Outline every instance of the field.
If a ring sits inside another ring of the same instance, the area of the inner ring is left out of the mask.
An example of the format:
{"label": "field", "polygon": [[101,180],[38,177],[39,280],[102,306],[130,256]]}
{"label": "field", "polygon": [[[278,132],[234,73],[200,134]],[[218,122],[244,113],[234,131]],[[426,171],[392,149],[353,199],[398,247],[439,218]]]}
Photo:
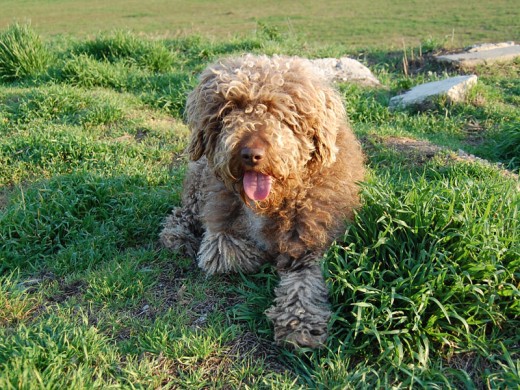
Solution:
{"label": "field", "polygon": [[[50,21],[49,2],[26,1],[34,14],[32,27],[14,23],[0,30],[0,389],[215,388],[338,389],[349,388],[446,388],[511,389],[520,387],[520,199],[518,175],[520,164],[520,62],[475,68],[479,81],[465,103],[452,105],[440,98],[425,110],[389,111],[389,98],[414,85],[461,72],[434,64],[430,54],[452,45],[437,28],[435,37],[413,41],[413,26],[399,37],[406,37],[406,47],[397,52],[398,38],[374,42],[371,33],[359,31],[357,42],[329,40],[313,31],[320,23],[301,33],[294,18],[287,32],[267,16],[264,23],[251,22],[255,30],[218,39],[205,36],[220,30],[198,31],[204,35],[152,36],[118,30],[98,33],[109,6],[94,1],[85,22],[75,24],[73,2],[51,2],[70,14],[61,25]],[[326,348],[318,351],[292,351],[273,345],[273,331],[263,313],[271,304],[277,276],[268,265],[255,275],[231,275],[206,278],[192,261],[163,249],[156,243],[162,220],[179,201],[187,159],[183,152],[189,133],[182,120],[186,93],[195,85],[198,72],[217,57],[245,52],[296,54],[311,57],[338,56],[347,53],[365,62],[382,82],[383,89],[339,84],[351,122],[366,152],[369,175],[362,189],[363,207],[325,257],[323,265],[334,313]],[[511,2],[496,2],[497,21],[512,28],[509,37],[468,26],[464,44],[477,37],[514,39],[516,20]],[[149,2],[149,16],[139,14],[137,2],[128,2],[127,10],[141,20],[159,13],[161,2]],[[13,15],[23,15],[18,2],[4,1]],[[161,32],[164,26],[147,25],[144,32]],[[459,148],[479,158],[460,158]],[[224,28],[223,19],[216,17],[214,28]]]}
{"label": "field", "polygon": [[428,39],[441,40],[454,47],[460,47],[478,42],[490,42],[520,40],[520,10],[515,0],[480,1],[476,0],[460,1],[439,0],[433,4],[427,1],[383,0],[372,0],[369,5],[364,0],[331,0],[319,2],[309,0],[295,1],[265,0],[260,8],[257,1],[209,0],[186,1],[158,0],[141,1],[135,0],[90,1],[74,0],[1,0],[0,26],[6,26],[14,21],[30,21],[36,31],[44,35],[66,34],[94,36],[108,29],[127,29],[167,37],[189,36],[194,34],[210,37],[230,38],[234,36],[254,33],[259,25],[267,25],[293,38],[297,38],[311,44],[341,44],[351,48],[379,47],[388,50],[395,47],[402,48],[403,44],[415,46]]}

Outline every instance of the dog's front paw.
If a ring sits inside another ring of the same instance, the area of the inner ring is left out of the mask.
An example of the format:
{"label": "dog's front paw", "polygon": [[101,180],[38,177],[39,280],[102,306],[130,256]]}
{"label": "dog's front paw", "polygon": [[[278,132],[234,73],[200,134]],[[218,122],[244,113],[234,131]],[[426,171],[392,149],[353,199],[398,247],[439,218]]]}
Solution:
{"label": "dog's front paw", "polygon": [[319,348],[324,344],[327,338],[327,326],[331,313],[327,297],[327,289],[318,263],[308,267],[288,272],[282,272],[279,286],[275,290],[275,305],[266,311],[266,315],[274,323],[275,339],[279,344],[289,344],[295,347],[302,347]]}
{"label": "dog's front paw", "polygon": [[266,314],[274,323],[275,340],[278,344],[298,348],[308,347],[309,348],[320,348],[325,344],[327,337],[327,323],[331,313],[326,309],[319,310],[319,313],[312,314],[301,309],[293,313],[275,306],[267,310]]}
{"label": "dog's front paw", "polygon": [[214,234],[205,232],[198,254],[198,263],[199,267],[209,274],[235,272],[239,271],[249,273],[256,271],[262,263],[265,256],[259,249],[250,242],[240,238],[220,233]]}
{"label": "dog's front paw", "polygon": [[190,222],[183,213],[181,208],[176,208],[165,220],[163,224],[163,228],[159,236],[160,243],[165,247],[179,252],[180,253],[185,254],[191,257],[195,257],[200,245],[200,236],[198,236],[192,231]]}

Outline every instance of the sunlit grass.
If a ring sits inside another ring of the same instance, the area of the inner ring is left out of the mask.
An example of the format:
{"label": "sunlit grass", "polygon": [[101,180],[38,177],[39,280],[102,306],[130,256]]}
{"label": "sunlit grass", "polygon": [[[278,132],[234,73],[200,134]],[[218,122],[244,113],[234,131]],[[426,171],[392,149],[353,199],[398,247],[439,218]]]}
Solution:
{"label": "sunlit grass", "polygon": [[36,76],[44,72],[49,65],[52,59],[52,55],[45,47],[39,35],[32,30],[29,25],[16,24],[11,25],[0,34],[0,80],[13,80],[22,79],[29,76]]}
{"label": "sunlit grass", "polygon": [[[479,68],[480,83],[465,104],[451,105],[439,100],[426,112],[388,110],[389,97],[405,87],[445,76],[436,68],[406,76],[393,54],[378,50],[363,54],[385,86],[381,90],[339,84],[353,128],[364,142],[370,174],[362,187],[363,207],[325,257],[323,268],[329,287],[333,314],[326,349],[296,353],[274,346],[271,326],[262,312],[271,305],[278,276],[268,265],[257,274],[206,278],[193,263],[159,247],[157,240],[163,218],[180,199],[186,164],[187,129],[182,122],[186,94],[196,82],[197,72],[216,58],[246,51],[325,56],[341,54],[341,47],[308,48],[297,40],[286,40],[277,28],[265,24],[259,32],[246,38],[214,43],[199,36],[157,40],[120,31],[87,39],[50,42],[55,61],[37,72],[0,83],[0,388],[278,388],[515,388],[519,385],[520,229],[518,179],[513,172],[518,166],[518,85],[511,75],[518,71],[518,61],[507,66]],[[401,137],[420,140],[446,149],[435,158],[395,150],[385,141]],[[461,148],[489,160],[487,164],[452,157]]]}

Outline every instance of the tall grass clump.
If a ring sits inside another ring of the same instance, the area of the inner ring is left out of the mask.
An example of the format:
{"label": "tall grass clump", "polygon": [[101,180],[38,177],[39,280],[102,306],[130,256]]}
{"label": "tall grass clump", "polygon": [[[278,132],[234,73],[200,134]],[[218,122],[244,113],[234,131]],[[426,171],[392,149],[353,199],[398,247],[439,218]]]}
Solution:
{"label": "tall grass clump", "polygon": [[46,70],[51,61],[52,57],[50,53],[45,47],[40,37],[31,29],[29,25],[22,25],[15,23],[0,33],[0,79],[11,81],[41,74]]}
{"label": "tall grass clump", "polygon": [[106,61],[99,61],[87,54],[81,54],[79,55],[74,55],[66,61],[61,71],[61,78],[69,84],[88,88],[97,87],[103,87],[112,88],[116,90],[124,90],[127,86],[129,70],[124,64],[112,64]]}
{"label": "tall grass clump", "polygon": [[109,35],[102,35],[93,40],[78,45],[74,51],[78,54],[86,54],[100,61],[107,61],[112,63],[122,61],[146,69],[157,72],[166,72],[172,69],[175,62],[175,56],[167,47],[160,42],[156,41],[142,39],[129,32],[117,31]]}
{"label": "tall grass clump", "polygon": [[505,162],[510,169],[518,171],[520,168],[520,120],[507,124],[499,135],[496,145],[496,152],[499,159]]}

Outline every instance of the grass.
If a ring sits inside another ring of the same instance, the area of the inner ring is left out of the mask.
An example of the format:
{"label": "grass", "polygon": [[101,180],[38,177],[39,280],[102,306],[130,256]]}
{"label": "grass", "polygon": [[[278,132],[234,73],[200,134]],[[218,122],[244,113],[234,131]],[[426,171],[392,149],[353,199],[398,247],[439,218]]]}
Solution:
{"label": "grass", "polygon": [[0,35],[0,79],[11,80],[23,77],[37,75],[44,70],[50,62],[52,58],[46,50],[39,35],[37,34],[26,25],[13,24]]}
{"label": "grass", "polygon": [[[216,41],[197,36],[157,39],[118,30],[86,38],[55,38],[44,43],[54,60],[33,73],[18,73],[0,83],[0,389],[37,388],[323,388],[517,388],[520,384],[519,292],[520,264],[518,157],[520,121],[518,75],[520,63],[478,68],[479,83],[464,104],[452,105],[440,100],[424,111],[390,111],[387,104],[393,95],[411,86],[456,73],[432,64],[419,46],[406,49],[415,56],[404,74],[403,55],[376,48],[350,54],[363,58],[386,87],[379,89],[340,84],[351,121],[366,150],[370,174],[362,189],[363,207],[338,241],[329,249],[323,265],[334,313],[325,350],[295,353],[272,345],[273,331],[263,312],[271,305],[277,277],[268,265],[255,275],[231,275],[206,278],[189,259],[182,258],[156,245],[161,222],[173,206],[179,204],[186,163],[187,130],[182,121],[185,97],[203,66],[220,56],[248,51],[323,56],[339,55],[344,47],[334,44],[316,49],[286,35],[275,25],[266,24],[256,34]],[[445,150],[433,157],[418,150],[395,146],[405,138]],[[459,148],[490,161],[463,160],[455,156]],[[35,38],[34,30],[23,27]]]}
{"label": "grass", "polygon": [[0,27],[6,26],[16,20],[30,20],[37,31],[46,35],[67,34],[95,35],[112,28],[129,28],[136,31],[172,37],[199,34],[205,36],[217,36],[221,39],[227,39],[236,34],[245,35],[260,30],[266,25],[270,26],[271,33],[276,31],[303,39],[310,44],[340,44],[350,48],[378,47],[388,50],[390,45],[394,48],[401,48],[404,40],[408,45],[418,46],[421,41],[443,41],[457,47],[481,41],[503,41],[520,39],[519,27],[520,11],[513,0],[496,0],[491,8],[486,2],[438,0],[433,8],[428,2],[419,1],[413,2],[402,0],[394,1],[374,0],[369,8],[363,0],[350,1],[346,7],[344,1],[330,0],[323,3],[308,0],[300,1],[263,1],[261,5],[251,0],[237,2],[229,0],[211,1],[183,1],[153,0],[146,2],[117,0],[109,2],[94,0],[87,3],[80,0],[60,1],[57,8],[54,1],[28,1],[4,0],[0,23]]}

